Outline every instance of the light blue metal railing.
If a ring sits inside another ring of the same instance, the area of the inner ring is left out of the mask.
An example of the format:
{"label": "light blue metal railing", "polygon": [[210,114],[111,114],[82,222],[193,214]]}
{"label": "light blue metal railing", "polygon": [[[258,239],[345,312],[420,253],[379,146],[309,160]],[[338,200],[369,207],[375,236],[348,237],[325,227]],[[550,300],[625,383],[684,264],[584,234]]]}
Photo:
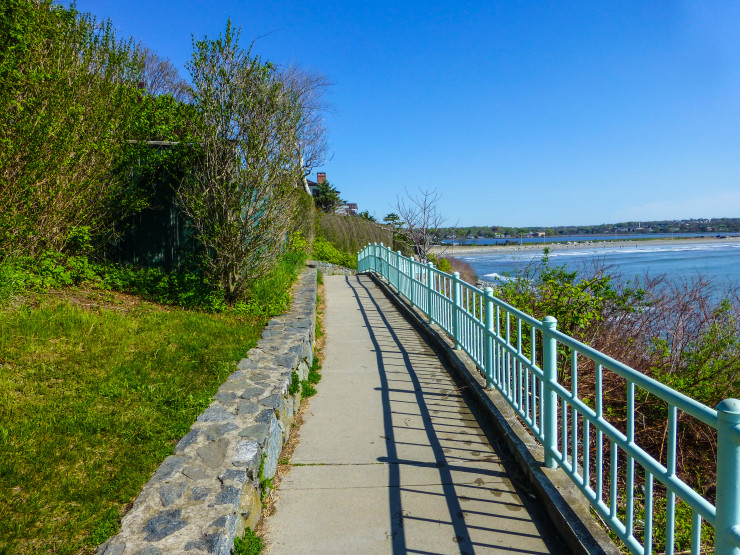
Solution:
{"label": "light blue metal railing", "polygon": [[[557,330],[557,321],[549,316],[540,321],[496,298],[490,288],[479,289],[461,280],[458,273],[450,275],[435,268],[432,263],[422,264],[380,244],[367,245],[358,255],[359,272],[375,272],[452,337],[456,349],[465,350],[485,376],[487,386],[498,390],[545,448],[545,466],[562,468],[614,533],[636,554],[653,553],[656,505],[665,524],[665,553],[675,553],[677,502],[682,502],[691,511],[691,554],[702,552],[702,522],[714,527],[714,553],[740,555],[740,400],[726,399],[714,410],[609,357]],[[718,431],[716,507],[676,475],[679,410]],[[666,454],[656,459],[635,442],[636,395],[654,395],[667,405]],[[626,423],[623,431],[607,420],[603,399],[605,371],[623,378],[626,392]],[[594,400],[579,397],[579,360],[590,360],[594,370]],[[562,375],[569,371],[570,386],[566,388],[558,379],[559,352]],[[657,501],[656,489],[665,490],[665,507]],[[610,454],[605,462],[605,446]]]}

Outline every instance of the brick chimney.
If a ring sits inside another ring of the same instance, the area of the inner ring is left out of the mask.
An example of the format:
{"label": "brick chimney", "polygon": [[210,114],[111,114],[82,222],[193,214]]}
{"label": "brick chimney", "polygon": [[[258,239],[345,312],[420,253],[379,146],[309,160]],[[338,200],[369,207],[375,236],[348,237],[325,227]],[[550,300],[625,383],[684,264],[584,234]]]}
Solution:
{"label": "brick chimney", "polygon": [[324,183],[326,180],[326,173],[324,172],[318,172],[317,175],[317,183],[320,184]]}

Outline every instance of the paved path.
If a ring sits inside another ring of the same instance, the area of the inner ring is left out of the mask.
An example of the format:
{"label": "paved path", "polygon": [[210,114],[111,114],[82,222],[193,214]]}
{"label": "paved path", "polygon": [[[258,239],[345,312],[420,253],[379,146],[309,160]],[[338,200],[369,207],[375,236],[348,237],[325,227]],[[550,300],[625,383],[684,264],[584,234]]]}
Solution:
{"label": "paved path", "polygon": [[559,548],[541,540],[540,531],[550,529],[532,518],[449,375],[431,349],[367,277],[325,276],[325,322],[327,339],[322,381],[308,408],[290,470],[279,487],[275,514],[267,522],[268,553],[488,553],[492,552],[549,553]]}

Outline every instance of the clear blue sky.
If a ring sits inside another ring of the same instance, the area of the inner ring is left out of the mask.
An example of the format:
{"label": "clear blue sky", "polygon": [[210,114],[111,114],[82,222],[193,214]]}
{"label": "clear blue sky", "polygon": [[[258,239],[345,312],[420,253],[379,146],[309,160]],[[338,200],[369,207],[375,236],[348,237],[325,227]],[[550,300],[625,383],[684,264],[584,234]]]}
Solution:
{"label": "clear blue sky", "polygon": [[278,64],[294,62],[325,73],[334,84],[328,97],[336,110],[327,117],[333,159],[322,169],[344,197],[382,219],[405,189],[436,188],[443,194],[440,207],[450,225],[558,225],[698,217],[740,217],[740,3],[734,0],[690,1],[436,1],[207,1],[79,0],[78,9],[112,19],[117,29],[170,58],[187,78],[185,65],[191,54],[191,36],[215,36],[224,29],[227,18],[242,26],[243,42],[271,33],[257,42],[257,53]]}

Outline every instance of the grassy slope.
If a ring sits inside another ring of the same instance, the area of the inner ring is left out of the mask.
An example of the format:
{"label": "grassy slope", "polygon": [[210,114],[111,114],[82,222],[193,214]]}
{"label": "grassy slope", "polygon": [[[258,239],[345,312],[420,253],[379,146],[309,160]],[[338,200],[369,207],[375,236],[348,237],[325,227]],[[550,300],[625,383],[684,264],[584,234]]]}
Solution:
{"label": "grassy slope", "polygon": [[61,553],[93,552],[95,546],[117,531],[118,518],[163,458],[167,456],[238,361],[255,342],[265,320],[168,309],[145,303],[122,310],[116,306],[89,309],[48,295],[39,295],[34,301],[0,311],[0,553],[56,552]]}

